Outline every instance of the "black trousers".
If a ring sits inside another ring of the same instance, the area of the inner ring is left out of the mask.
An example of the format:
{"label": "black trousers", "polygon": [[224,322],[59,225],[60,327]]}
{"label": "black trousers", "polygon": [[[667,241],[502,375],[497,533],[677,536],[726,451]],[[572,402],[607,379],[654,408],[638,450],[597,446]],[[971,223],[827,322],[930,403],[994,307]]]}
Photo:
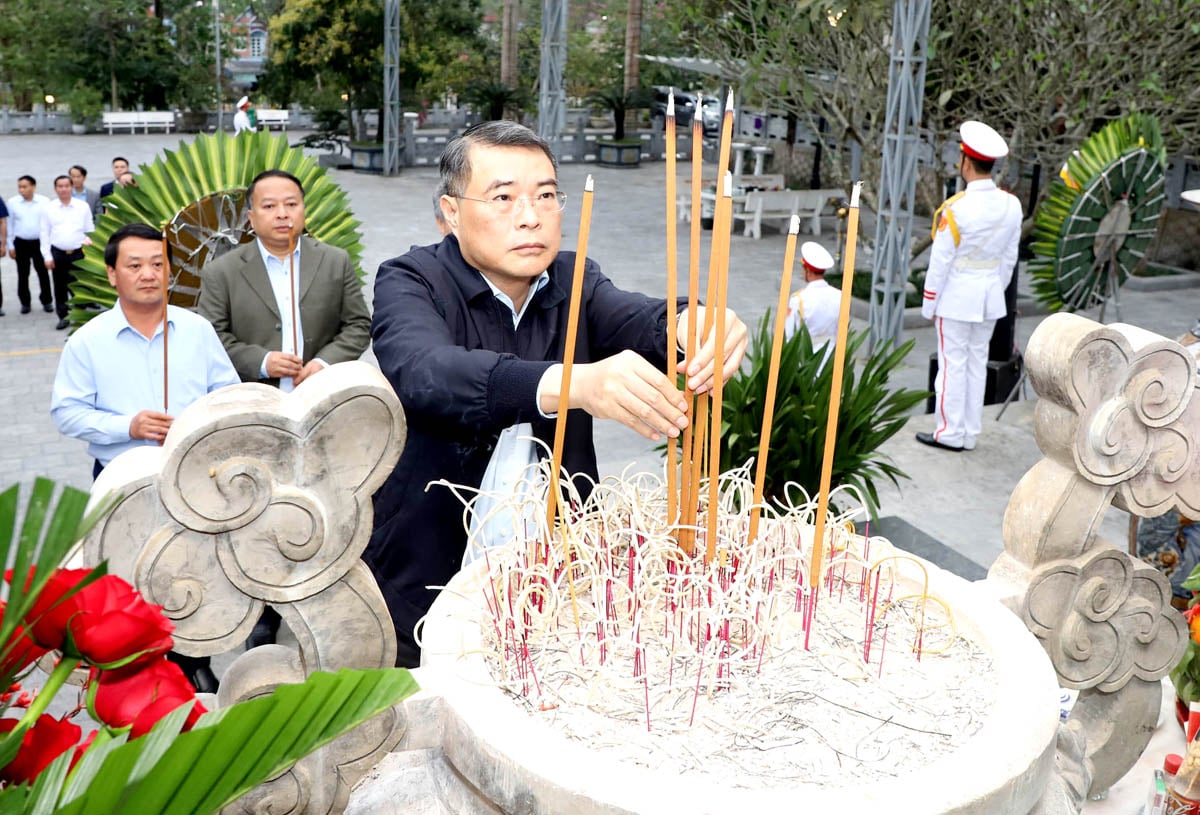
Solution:
{"label": "black trousers", "polygon": [[53,275],[55,308],[59,319],[65,319],[68,314],[69,286],[75,279],[74,264],[83,259],[83,253],[81,248],[69,251],[63,250],[57,247],[51,247],[51,253],[54,264]]}
{"label": "black trousers", "polygon": [[45,266],[41,251],[40,241],[36,239],[28,239],[14,238],[14,246],[18,280],[17,292],[19,301],[22,306],[30,306],[32,301],[29,285],[30,269],[31,264],[36,272],[39,284],[39,300],[44,306],[52,303],[52,291],[48,272]]}

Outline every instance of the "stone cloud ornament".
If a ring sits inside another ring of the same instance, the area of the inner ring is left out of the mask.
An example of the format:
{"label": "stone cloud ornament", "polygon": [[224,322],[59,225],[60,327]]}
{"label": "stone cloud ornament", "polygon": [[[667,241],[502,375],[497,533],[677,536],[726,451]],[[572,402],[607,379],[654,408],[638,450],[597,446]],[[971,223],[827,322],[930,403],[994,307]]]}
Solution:
{"label": "stone cloud ornament", "polygon": [[[361,557],[372,531],[372,495],[389,474],[403,449],[407,429],[399,400],[380,372],[364,362],[351,362],[327,367],[288,394],[262,384],[238,384],[207,395],[177,417],[162,447],[139,447],[115,459],[95,481],[93,499],[115,490],[124,495],[120,505],[84,540],[83,553],[88,566],[108,559],[110,571],[131,581],[149,602],[160,604],[175,626],[175,651],[192,656],[218,655],[240,648],[267,604],[276,609],[300,646],[267,645],[239,654],[225,672],[217,699],[219,708],[267,692],[280,683],[299,682],[316,670],[392,667],[395,660],[395,633],[381,593]],[[402,709],[396,707],[299,762],[292,770],[260,787],[229,807],[227,811],[320,814],[342,810],[354,782],[397,742],[405,729]]]}
{"label": "stone cloud ornament", "polygon": [[1106,790],[1132,766],[1150,739],[1161,704],[1161,681],[1180,659],[1188,643],[1188,627],[1170,604],[1171,589],[1164,574],[1096,537],[1110,504],[1139,517],[1157,516],[1173,508],[1192,515],[1200,514],[1200,395],[1194,358],[1175,342],[1139,328],[1122,324],[1102,325],[1077,315],[1060,313],[1044,319],[1028,343],[1027,362],[1031,380],[1040,398],[1035,410],[1035,433],[1044,457],[1027,472],[1013,492],[1004,519],[1005,551],[989,571],[988,582],[1040,640],[1064,686],[1082,689],[1070,721],[1082,727],[1093,793]]}

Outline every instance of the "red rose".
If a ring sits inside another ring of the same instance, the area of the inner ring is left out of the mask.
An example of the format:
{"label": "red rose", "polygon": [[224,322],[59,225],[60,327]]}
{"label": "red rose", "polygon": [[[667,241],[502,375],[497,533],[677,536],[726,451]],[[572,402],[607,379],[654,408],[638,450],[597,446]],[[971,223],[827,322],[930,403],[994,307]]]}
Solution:
{"label": "red rose", "polygon": [[[65,751],[75,747],[82,732],[79,726],[69,721],[56,719],[48,714],[43,714],[24,735],[16,757],[6,766],[0,770],[0,779],[9,784],[31,782],[51,763]],[[0,719],[0,733],[12,732],[18,722],[13,719]]]}
{"label": "red rose", "polygon": [[132,728],[130,737],[135,738],[146,733],[164,716],[190,701],[194,704],[183,729],[188,731],[206,710],[195,698],[195,691],[179,667],[163,657],[149,662],[142,662],[116,670],[93,671],[88,693],[88,707],[93,717],[114,729]]}
{"label": "red rose", "polygon": [[[92,571],[87,569],[58,569],[50,578],[35,600],[25,619],[37,643],[47,649],[61,649],[64,642],[69,619],[77,611],[73,604],[79,592],[64,600],[64,596],[78,585]],[[25,584],[27,590],[33,577],[32,568]],[[6,580],[12,581],[11,569],[6,575]]]}
{"label": "red rose", "polygon": [[[34,661],[46,653],[46,649],[39,646],[33,640],[29,632],[22,625],[17,625],[9,640],[0,649],[0,677],[10,677],[18,674]],[[5,608],[5,603],[0,600],[0,616],[2,616]]]}
{"label": "red rose", "polygon": [[45,648],[62,650],[66,656],[81,657],[93,665],[104,668],[116,668],[145,657],[156,656],[171,649],[173,626],[162,614],[161,607],[147,603],[133,587],[117,576],[105,575],[64,598],[91,571],[60,569],[53,574],[26,617],[36,643]]}
{"label": "red rose", "polygon": [[78,655],[94,666],[107,669],[118,668],[144,658],[154,657],[166,653],[173,645],[173,624],[164,617],[161,606],[148,604],[134,588],[119,577],[107,575],[87,586],[65,602],[78,610],[67,623],[70,640],[66,652]]}

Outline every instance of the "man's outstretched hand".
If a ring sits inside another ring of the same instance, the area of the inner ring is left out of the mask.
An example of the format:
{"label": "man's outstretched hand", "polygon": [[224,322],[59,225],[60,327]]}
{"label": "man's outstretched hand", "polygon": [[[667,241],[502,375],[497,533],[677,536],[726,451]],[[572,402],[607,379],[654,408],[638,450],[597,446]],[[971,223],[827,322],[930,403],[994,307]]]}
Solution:
{"label": "man's outstretched hand", "polygon": [[[677,371],[686,375],[688,388],[697,394],[711,391],[713,384],[714,360],[716,334],[715,321],[706,336],[702,337],[706,311],[706,307],[698,305],[694,320],[690,319],[687,311],[679,312],[677,328],[677,346],[686,351],[689,330],[694,330],[696,351],[692,359],[680,362]],[[748,341],[747,327],[730,308],[725,310],[725,330],[722,371],[723,381],[727,381],[740,367]]]}

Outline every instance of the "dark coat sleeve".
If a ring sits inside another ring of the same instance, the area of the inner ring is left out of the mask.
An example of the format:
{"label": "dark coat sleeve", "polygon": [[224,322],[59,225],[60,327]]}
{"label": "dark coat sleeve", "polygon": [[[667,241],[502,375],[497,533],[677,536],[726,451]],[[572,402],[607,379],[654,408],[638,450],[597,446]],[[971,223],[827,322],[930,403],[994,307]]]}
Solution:
{"label": "dark coat sleeve", "polygon": [[203,271],[201,288],[197,311],[211,323],[242,381],[247,382],[259,382],[262,362],[269,349],[257,344],[242,341],[234,332],[232,326],[229,277],[232,269],[233,258],[232,253],[206,266]]}
{"label": "dark coat sleeve", "polygon": [[[382,370],[392,384],[406,410],[473,428],[477,432],[496,432],[511,425],[536,418],[536,388],[541,377],[552,362],[521,360],[514,354],[464,346],[459,338],[468,335],[466,321],[471,319],[467,302],[448,302],[461,295],[455,288],[437,285],[410,262],[411,254],[383,263],[376,277],[372,336],[374,352]],[[485,303],[474,304],[477,308],[500,307],[490,296]]]}
{"label": "dark coat sleeve", "polygon": [[336,333],[312,355],[331,365],[359,359],[370,342],[371,318],[362,293],[362,287],[347,253],[341,250],[333,251],[331,247],[320,245],[324,256],[324,262],[331,264],[333,270],[330,274],[339,286],[340,305]]}

